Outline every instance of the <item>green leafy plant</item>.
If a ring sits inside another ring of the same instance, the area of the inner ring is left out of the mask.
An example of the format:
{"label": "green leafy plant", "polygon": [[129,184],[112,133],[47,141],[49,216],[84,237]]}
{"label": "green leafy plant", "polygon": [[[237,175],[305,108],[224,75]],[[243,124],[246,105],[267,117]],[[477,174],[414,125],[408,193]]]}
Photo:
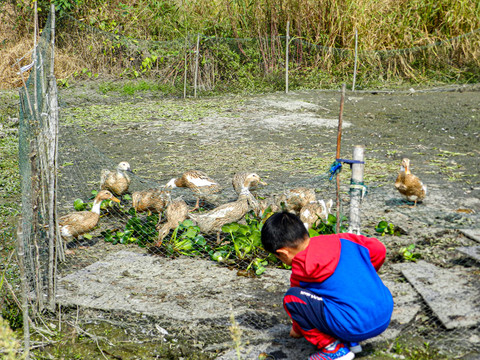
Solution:
{"label": "green leafy plant", "polygon": [[88,203],[84,203],[82,199],[78,198],[74,200],[74,209],[77,211],[83,211],[87,209]]}
{"label": "green leafy plant", "polygon": [[261,241],[261,229],[262,223],[255,218],[248,214],[246,216],[246,225],[235,223],[227,224],[222,227],[222,231],[229,234],[229,239],[233,245],[237,258],[242,259],[246,258],[248,254],[253,252],[262,246]]}
{"label": "green leafy plant", "polygon": [[252,266],[255,271],[255,274],[258,276],[264,273],[269,262],[267,259],[258,258],[258,257],[254,259],[247,268],[247,270],[251,268]]}
{"label": "green leafy plant", "polygon": [[168,253],[172,255],[176,253],[191,256],[199,255],[203,252],[210,253],[212,250],[204,237],[200,232],[200,228],[194,225],[193,221],[189,219],[185,220],[177,226],[168,240],[164,244]]}
{"label": "green leafy plant", "polygon": [[[77,211],[81,211],[90,210],[93,206],[93,200],[99,192],[96,190],[92,190],[91,193],[90,201],[86,202],[79,198],[75,199],[73,203],[74,209]],[[111,200],[104,200],[101,205],[101,209],[103,210],[107,210],[107,211],[115,206],[117,206],[116,203]],[[124,200],[131,199],[132,198],[128,195],[124,195]],[[120,205],[120,210],[122,211],[123,207],[124,206]]]}
{"label": "green leafy plant", "polygon": [[400,236],[400,230],[392,223],[387,223],[389,222],[383,220],[379,222],[377,226],[375,227],[375,231],[383,236],[387,234],[390,235]]}
{"label": "green leafy plant", "polygon": [[380,221],[378,225],[375,227],[375,231],[383,236],[386,234],[393,235],[394,233],[394,224],[390,223],[389,223],[386,221]]}
{"label": "green leafy plant", "polygon": [[157,56],[153,55],[150,57],[145,57],[143,61],[142,60],[141,69],[142,73],[144,73],[151,70],[153,66],[157,63]]}
{"label": "green leafy plant", "polygon": [[404,260],[410,262],[416,262],[420,257],[421,259],[421,254],[413,251],[415,251],[415,244],[411,244],[410,246],[404,247],[400,249],[400,253],[403,257]]}
{"label": "green leafy plant", "polygon": [[248,260],[249,264],[246,269],[253,269],[256,275],[260,275],[265,271],[265,267],[270,263],[276,263],[277,259],[273,256],[267,255],[264,250],[261,241],[261,229],[265,221],[272,213],[267,209],[260,218],[252,212],[247,213],[245,217],[245,224],[233,223],[227,224],[222,227],[222,231],[227,234],[224,243],[222,250],[217,248],[216,254],[220,260],[213,258],[217,261],[224,261],[229,258],[235,262]]}
{"label": "green leafy plant", "polygon": [[[320,218],[313,227],[309,229],[309,237],[318,236],[324,234],[336,234],[336,229],[337,219],[335,215],[329,214],[326,220]],[[347,228],[343,225],[347,219],[344,215],[341,218],[340,233],[346,232]]]}
{"label": "green leafy plant", "polygon": [[440,360],[444,360],[448,359],[448,356],[440,354],[438,350],[430,346],[430,343],[424,341],[423,344],[416,345],[401,343],[397,340],[397,341],[392,348],[394,354],[397,354],[409,359],[422,360],[433,360],[431,359]]}
{"label": "green leafy plant", "polygon": [[130,244],[135,243],[141,247],[145,247],[149,243],[155,241],[157,237],[156,225],[158,221],[158,214],[153,214],[142,218],[138,216],[134,208],[130,208],[128,212],[131,216],[127,222],[123,231],[113,231],[108,229],[100,233],[106,242],[110,242],[115,245],[118,244]]}
{"label": "green leafy plant", "polygon": [[68,78],[65,78],[61,79],[57,79],[57,84],[59,87],[63,87],[68,88],[70,86],[69,81],[69,79]]}
{"label": "green leafy plant", "polygon": [[[192,220],[188,219],[179,224],[163,242],[162,246],[168,256],[175,256],[180,254],[190,256],[208,256],[214,261],[243,269],[252,274],[259,276],[264,273],[269,264],[279,264],[278,259],[272,254],[267,254],[263,248],[261,241],[261,230],[265,221],[272,213],[267,209],[260,218],[252,211],[246,214],[244,224],[235,222],[227,224],[222,227],[224,237],[220,245],[211,240],[207,240]],[[149,243],[156,241],[157,237],[156,225],[158,218],[155,214],[142,219],[138,217],[133,208],[128,211],[131,216],[126,225],[124,230],[115,232],[110,230],[102,232],[105,240],[114,244],[127,244],[136,243],[141,246],[145,246]],[[326,221],[320,221],[316,228],[310,231],[310,236],[335,233],[337,218],[331,214]],[[340,231],[345,231],[343,225]]]}

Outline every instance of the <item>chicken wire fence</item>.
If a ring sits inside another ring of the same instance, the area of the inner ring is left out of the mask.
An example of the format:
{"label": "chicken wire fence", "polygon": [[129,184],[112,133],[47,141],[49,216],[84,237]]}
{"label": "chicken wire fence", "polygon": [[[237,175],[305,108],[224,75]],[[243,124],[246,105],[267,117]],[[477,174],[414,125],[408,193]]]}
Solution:
{"label": "chicken wire fence", "polygon": [[[25,299],[34,318],[41,318],[43,309],[48,308],[60,316],[66,307],[76,309],[77,322],[80,313],[85,323],[104,320],[123,328],[132,323],[142,328],[145,335],[162,337],[168,334],[177,341],[182,339],[213,357],[221,350],[236,346],[231,343],[233,323],[243,329],[254,329],[256,336],[281,324],[287,326],[288,320],[280,309],[261,312],[255,306],[272,307],[281,302],[281,294],[267,298],[261,305],[246,301],[247,305],[236,303],[236,309],[231,309],[232,304],[221,301],[217,287],[228,286],[232,280],[205,282],[205,273],[209,277],[235,269],[235,292],[262,278],[262,273],[277,270],[279,263],[261,249],[258,235],[263,218],[253,211],[261,206],[262,200],[277,196],[272,206],[282,207],[281,197],[293,188],[314,189],[314,198],[327,204],[329,199],[335,199],[335,185],[329,180],[332,176],[329,168],[315,177],[294,178],[286,176],[267,186],[260,185],[250,190],[258,203],[251,203],[245,216],[217,232],[203,233],[195,222],[185,219],[179,225],[172,226],[160,243],[157,231],[166,223],[166,205],[142,212],[134,210],[133,199],[135,192],[152,190],[153,198],[161,192],[171,200],[182,198],[191,210],[197,199],[191,190],[179,188],[167,191],[164,187],[171,178],[171,173],[161,173],[158,177],[120,171],[131,179],[128,191],[115,195],[121,203],[108,200],[102,202],[98,225],[81,236],[60,241],[60,232],[56,224],[63,214],[92,210],[93,202],[101,187],[100,182],[103,168],[116,173],[117,157],[101,151],[92,139],[92,130],[59,120],[57,148],[55,121],[56,117],[55,88],[51,75],[52,49],[52,31],[50,17],[35,52],[34,67],[27,82],[26,90],[21,90],[19,159],[22,182],[22,217],[19,253],[25,264],[27,289]],[[427,263],[465,280],[464,288],[470,292],[465,311],[445,319],[424,293],[409,292],[403,287],[392,289],[399,309],[411,313],[410,317],[394,318],[390,327],[393,334],[388,340],[386,348],[394,352],[399,338],[411,343],[429,343],[445,355],[458,357],[471,351],[479,351],[480,328],[475,312],[478,307],[478,263],[463,255],[449,256],[448,249],[459,245],[468,246],[475,243],[446,226],[443,234],[435,234],[439,239],[424,239],[432,249],[424,255]],[[224,204],[236,201],[239,197],[232,185],[232,171],[218,168],[211,176],[221,184],[221,191],[200,204],[204,213]],[[416,281],[410,270],[394,266],[403,264],[409,255],[405,251],[390,258],[393,265],[387,265],[382,276],[391,284]],[[323,220],[316,223],[317,232],[334,232],[336,218],[327,214],[335,215],[335,205],[322,213]],[[177,293],[172,301],[168,292],[192,283],[189,296]],[[208,299],[205,303],[189,301],[196,291],[206,292]],[[153,310],[142,308],[141,303],[152,297],[157,305]],[[158,289],[158,282],[142,283],[148,278],[158,279],[166,290]],[[113,267],[119,277],[111,278],[107,275]],[[286,288],[288,276],[279,275]],[[174,174],[179,175],[186,169],[179,167]],[[169,309],[160,307],[167,298]],[[119,159],[134,164],[134,159]],[[370,189],[383,197],[381,190]],[[158,274],[158,264],[162,265],[162,272]],[[183,267],[191,270],[178,272]],[[341,218],[347,214],[341,209]],[[411,294],[406,298],[401,297],[405,293]],[[155,291],[142,293],[149,288]],[[221,316],[212,315],[224,311]],[[191,326],[182,326],[187,321]]]}
{"label": "chicken wire fence", "polygon": [[61,26],[69,27],[69,31],[60,33],[56,39],[60,47],[87,41],[86,45],[72,48],[72,55],[81,58],[85,66],[80,75],[92,77],[93,73],[114,74],[135,78],[155,78],[160,84],[184,86],[184,97],[215,91],[249,90],[262,88],[278,90],[300,88],[339,88],[342,83],[350,84],[357,89],[376,89],[382,83],[388,87],[389,81],[397,86],[405,82],[414,85],[425,79],[452,80],[457,84],[478,82],[478,56],[466,49],[477,49],[480,43],[480,28],[456,37],[412,48],[377,50],[363,50],[361,44],[361,34],[358,39],[360,50],[339,48],[312,43],[300,38],[282,36],[251,38],[223,38],[207,36],[200,34],[187,34],[185,38],[168,41],[156,41],[130,38],[117,32],[113,33],[101,30],[67,15],[61,19]]}

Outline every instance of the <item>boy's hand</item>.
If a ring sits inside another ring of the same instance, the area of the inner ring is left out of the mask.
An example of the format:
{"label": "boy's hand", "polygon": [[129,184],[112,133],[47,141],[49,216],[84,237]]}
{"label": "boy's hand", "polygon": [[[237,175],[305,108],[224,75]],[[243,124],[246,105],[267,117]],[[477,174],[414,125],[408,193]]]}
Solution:
{"label": "boy's hand", "polygon": [[295,338],[299,338],[303,337],[300,333],[299,335],[296,331],[295,332],[292,326],[292,329],[290,331],[290,337]]}

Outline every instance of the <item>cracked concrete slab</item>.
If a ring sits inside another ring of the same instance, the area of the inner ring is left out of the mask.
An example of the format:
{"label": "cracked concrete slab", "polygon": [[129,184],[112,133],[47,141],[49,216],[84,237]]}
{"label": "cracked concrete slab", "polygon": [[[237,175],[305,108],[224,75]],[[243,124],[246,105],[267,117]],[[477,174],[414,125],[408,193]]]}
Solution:
{"label": "cracked concrete slab", "polygon": [[461,247],[457,248],[458,251],[478,261],[480,261],[480,246],[472,246],[470,247]]}
{"label": "cracked concrete slab", "polygon": [[469,238],[476,241],[480,243],[480,229],[461,229],[460,232]]}
{"label": "cracked concrete slab", "polygon": [[[478,278],[475,279],[468,275],[453,268],[445,269],[423,261],[404,263],[393,266],[399,270],[415,288],[447,329],[452,329],[477,325],[480,321],[480,293],[478,285]],[[472,286],[476,282],[478,286]]]}
{"label": "cracked concrete slab", "polygon": [[[289,338],[290,322],[281,305],[283,296],[289,285],[290,272],[279,269],[269,269],[261,278],[238,277],[237,272],[210,261],[183,257],[171,259],[134,252],[122,250],[86,267],[66,276],[59,280],[57,302],[64,307],[72,307],[76,306],[114,312],[123,312],[150,316],[155,319],[162,320],[172,326],[166,332],[181,328],[196,336],[213,324],[218,328],[223,329],[224,336],[205,340],[205,351],[225,352],[219,359],[236,359],[237,354],[231,341],[229,329],[233,315],[245,342],[241,353],[248,358],[264,353],[273,354],[279,359],[290,359],[309,356],[315,349],[309,342]],[[380,336],[368,342],[376,342],[395,338],[417,313],[420,307],[420,299],[409,283],[384,280],[394,296],[395,306],[390,328]]]}

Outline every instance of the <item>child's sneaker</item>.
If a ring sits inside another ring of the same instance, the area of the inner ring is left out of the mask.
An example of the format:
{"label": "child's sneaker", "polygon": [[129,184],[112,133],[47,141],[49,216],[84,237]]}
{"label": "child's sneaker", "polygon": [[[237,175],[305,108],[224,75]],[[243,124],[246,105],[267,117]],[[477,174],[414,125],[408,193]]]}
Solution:
{"label": "child's sneaker", "polygon": [[355,357],[354,353],[349,350],[350,349],[338,340],[333,343],[318,351],[310,356],[308,360],[351,360]]}
{"label": "child's sneaker", "polygon": [[359,343],[353,342],[346,342],[345,345],[349,347],[350,351],[356,354],[360,353],[362,351],[362,347]]}

